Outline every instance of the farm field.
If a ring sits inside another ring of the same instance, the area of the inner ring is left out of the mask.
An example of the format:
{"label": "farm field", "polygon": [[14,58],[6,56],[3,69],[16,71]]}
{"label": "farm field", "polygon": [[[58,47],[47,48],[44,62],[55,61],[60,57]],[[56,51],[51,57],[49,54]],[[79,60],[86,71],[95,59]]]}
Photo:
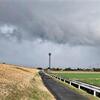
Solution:
{"label": "farm field", "polygon": [[72,71],[66,72],[62,72],[58,71],[60,72],[51,72],[54,74],[60,77],[65,78],[71,80],[79,80],[83,82],[88,83],[93,85],[98,86],[100,87],[100,72],[81,72],[77,71],[73,72],[75,71],[70,72]]}
{"label": "farm field", "polygon": [[13,65],[0,64],[0,100],[55,100],[55,99],[52,95],[47,89],[44,85],[40,76],[37,69],[27,68],[22,67]]}

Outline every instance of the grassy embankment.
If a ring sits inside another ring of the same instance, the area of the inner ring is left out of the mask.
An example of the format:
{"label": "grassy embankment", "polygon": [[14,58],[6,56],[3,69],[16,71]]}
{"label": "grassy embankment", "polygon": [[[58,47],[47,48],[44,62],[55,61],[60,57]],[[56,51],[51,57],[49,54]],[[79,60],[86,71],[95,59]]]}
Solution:
{"label": "grassy embankment", "polygon": [[38,70],[34,69],[24,68],[17,66],[2,64],[0,64],[0,100],[55,100],[55,99],[47,89],[44,85],[41,79],[41,78],[38,73]]}
{"label": "grassy embankment", "polygon": [[52,72],[56,75],[67,79],[74,80],[79,80],[93,85],[98,86],[100,87],[100,72],[79,72],[77,71],[73,72],[75,71],[69,72],[65,71],[67,72]]}

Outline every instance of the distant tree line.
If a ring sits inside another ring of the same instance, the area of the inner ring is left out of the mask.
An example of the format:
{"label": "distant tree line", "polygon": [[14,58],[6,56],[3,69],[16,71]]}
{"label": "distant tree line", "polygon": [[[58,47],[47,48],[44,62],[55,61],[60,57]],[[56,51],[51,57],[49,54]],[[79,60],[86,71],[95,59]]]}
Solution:
{"label": "distant tree line", "polygon": [[100,68],[93,68],[93,71],[99,72],[100,70]]}
{"label": "distant tree line", "polygon": [[[70,68],[72,67],[64,68],[54,67],[52,68],[44,68],[45,71],[46,70],[48,70],[49,69],[53,71],[91,71],[100,72],[100,68]],[[44,69],[43,68],[39,67],[39,68],[36,69],[42,70],[43,70]]]}

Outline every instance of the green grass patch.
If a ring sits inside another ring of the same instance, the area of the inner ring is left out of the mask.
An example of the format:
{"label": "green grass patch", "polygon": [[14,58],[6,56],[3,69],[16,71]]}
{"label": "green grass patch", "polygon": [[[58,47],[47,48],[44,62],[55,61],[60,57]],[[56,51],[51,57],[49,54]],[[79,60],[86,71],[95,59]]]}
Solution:
{"label": "green grass patch", "polygon": [[91,84],[96,86],[100,86],[100,73],[96,73],[95,71],[94,73],[92,72],[87,73],[89,72],[69,72],[71,73],[67,72],[59,72],[57,73],[52,73],[55,74],[55,75],[66,79],[73,80],[78,80]]}

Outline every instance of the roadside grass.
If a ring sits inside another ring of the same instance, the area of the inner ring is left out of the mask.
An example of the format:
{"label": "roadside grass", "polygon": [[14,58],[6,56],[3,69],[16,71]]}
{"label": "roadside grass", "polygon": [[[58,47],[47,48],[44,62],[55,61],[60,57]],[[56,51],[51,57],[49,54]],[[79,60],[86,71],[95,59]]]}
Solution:
{"label": "roadside grass", "polygon": [[40,76],[37,69],[33,69],[27,68],[16,66],[10,65],[0,64],[0,100],[55,100],[54,96],[52,96],[52,95],[47,89],[44,85]]}

